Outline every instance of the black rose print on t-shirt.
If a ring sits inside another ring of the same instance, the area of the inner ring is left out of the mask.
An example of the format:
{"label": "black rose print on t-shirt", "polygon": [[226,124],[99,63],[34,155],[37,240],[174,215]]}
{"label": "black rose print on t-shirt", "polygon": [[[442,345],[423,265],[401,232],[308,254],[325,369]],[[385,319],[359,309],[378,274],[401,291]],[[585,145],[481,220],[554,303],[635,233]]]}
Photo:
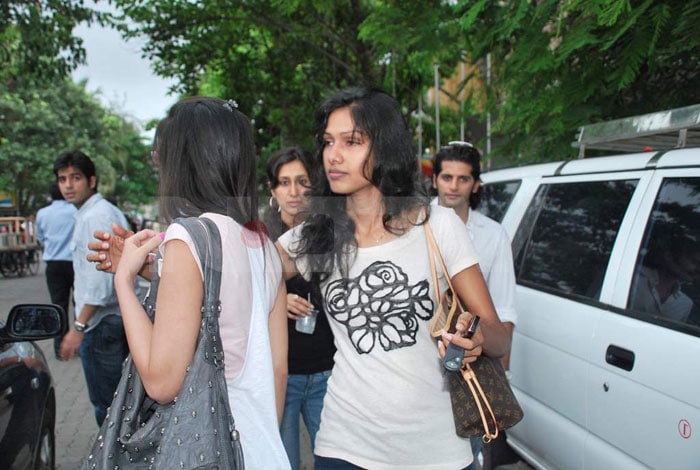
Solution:
{"label": "black rose print on t-shirt", "polygon": [[371,352],[378,342],[385,351],[401,348],[415,344],[415,339],[418,328],[417,317],[423,320],[429,320],[433,313],[433,303],[429,295],[429,284],[426,279],[410,286],[407,275],[396,265],[388,261],[377,261],[370,265],[356,279],[339,279],[329,284],[326,289],[325,296],[328,314],[346,327],[352,343],[360,354]]}

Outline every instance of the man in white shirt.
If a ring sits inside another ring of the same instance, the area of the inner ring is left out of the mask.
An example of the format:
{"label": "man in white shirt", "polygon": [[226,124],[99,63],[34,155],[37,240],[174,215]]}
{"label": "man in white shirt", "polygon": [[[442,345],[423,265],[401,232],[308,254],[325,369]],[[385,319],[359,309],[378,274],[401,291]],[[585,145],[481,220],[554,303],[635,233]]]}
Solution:
{"label": "man in white shirt", "polygon": [[[515,278],[512,251],[509,239],[504,229],[499,223],[476,211],[481,198],[480,163],[481,156],[477,149],[467,142],[452,142],[441,149],[433,159],[433,173],[432,184],[438,195],[431,203],[453,208],[466,225],[469,236],[476,250],[480,267],[492,298],[497,314],[511,335],[517,319],[517,313],[514,307],[515,289]],[[476,439],[479,443],[473,441],[472,446],[476,457],[481,448],[480,439]],[[510,353],[503,358],[504,367],[508,370]]]}

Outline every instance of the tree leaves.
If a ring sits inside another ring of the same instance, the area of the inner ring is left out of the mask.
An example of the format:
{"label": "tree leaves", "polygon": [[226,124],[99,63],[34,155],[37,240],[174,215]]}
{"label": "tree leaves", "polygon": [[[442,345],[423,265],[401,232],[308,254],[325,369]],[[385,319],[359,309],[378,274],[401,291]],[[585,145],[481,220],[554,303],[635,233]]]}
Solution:
{"label": "tree leaves", "polygon": [[19,213],[24,215],[32,213],[45,203],[44,197],[55,178],[52,171],[54,160],[65,150],[80,148],[95,161],[100,183],[100,190],[117,201],[124,209],[152,201],[156,191],[155,170],[149,165],[148,148],[141,140],[138,130],[123,118],[104,110],[96,98],[85,90],[85,83],[75,84],[65,78],[40,85],[31,81],[9,88],[5,80],[0,80],[0,118],[2,133],[0,140],[0,189],[16,193]]}

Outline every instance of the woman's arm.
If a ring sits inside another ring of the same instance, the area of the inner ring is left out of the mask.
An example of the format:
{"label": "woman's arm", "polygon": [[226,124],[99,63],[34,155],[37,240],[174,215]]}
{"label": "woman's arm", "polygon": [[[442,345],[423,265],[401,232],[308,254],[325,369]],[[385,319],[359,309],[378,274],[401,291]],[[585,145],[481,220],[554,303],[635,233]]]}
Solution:
{"label": "woman's arm", "polygon": [[[477,264],[465,269],[453,276],[451,281],[456,293],[464,302],[468,311],[459,316],[456,328],[458,333],[453,335],[445,334],[443,338],[465,348],[467,360],[471,357],[476,358],[482,351],[489,356],[500,358],[508,353],[510,348],[510,334],[498,317],[480,269]],[[461,333],[466,331],[473,314],[479,315],[480,321],[477,331],[473,338],[469,340],[461,337]]]}
{"label": "woman's arm", "polygon": [[203,282],[198,266],[187,244],[179,240],[171,240],[164,247],[162,273],[157,297],[155,322],[151,323],[132,288],[133,283],[149,252],[161,242],[160,237],[153,231],[142,231],[126,240],[123,253],[115,277],[115,284],[131,354],[149,396],[160,403],[168,403],[177,395],[183,383],[187,366],[192,362],[201,321],[201,309],[203,298]]}
{"label": "woman's arm", "polygon": [[284,282],[280,282],[280,287],[278,291],[275,303],[269,317],[269,329],[275,384],[276,400],[278,420],[281,424],[285,402],[288,374],[288,364],[287,360],[288,348],[287,315],[287,296]]}

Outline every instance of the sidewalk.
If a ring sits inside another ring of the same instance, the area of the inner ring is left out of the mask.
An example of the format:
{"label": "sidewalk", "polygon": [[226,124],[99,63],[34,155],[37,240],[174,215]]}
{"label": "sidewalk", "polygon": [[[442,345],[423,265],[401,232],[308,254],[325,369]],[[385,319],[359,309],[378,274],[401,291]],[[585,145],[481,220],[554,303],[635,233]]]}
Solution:
{"label": "sidewalk", "polygon": [[46,357],[55,382],[56,398],[56,465],[56,470],[71,470],[78,469],[83,458],[87,456],[98,431],[93,409],[88,397],[80,359],[65,362],[56,360],[52,353],[53,349],[53,340],[38,342]]}

